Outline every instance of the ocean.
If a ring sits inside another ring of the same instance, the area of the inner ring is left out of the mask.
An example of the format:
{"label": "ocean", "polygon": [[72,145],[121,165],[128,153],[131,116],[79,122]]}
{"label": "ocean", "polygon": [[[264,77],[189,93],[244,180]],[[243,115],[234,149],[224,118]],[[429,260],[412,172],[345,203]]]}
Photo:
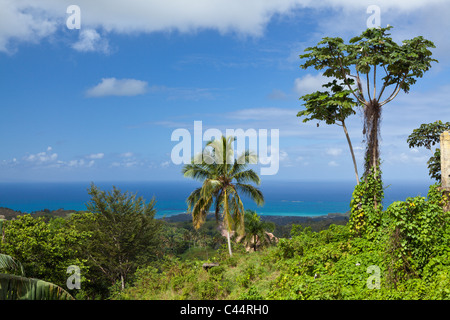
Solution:
{"label": "ocean", "polygon": [[[336,181],[330,182],[308,181],[266,181],[259,186],[265,197],[265,204],[260,208],[243,196],[245,209],[251,209],[262,215],[299,216],[318,216],[330,213],[344,213],[348,211],[351,197],[355,183],[354,181]],[[33,183],[0,183],[0,207],[6,207],[15,210],[29,213],[45,209],[86,210],[86,204],[90,199],[87,190],[90,186],[90,182],[57,182]],[[102,190],[111,190],[113,185],[122,191],[129,191],[143,197],[148,202],[154,196],[156,200],[157,218],[178,214],[187,212],[186,198],[200,183],[194,181],[182,180],[178,181],[122,182],[96,182],[95,185]],[[395,201],[404,200],[408,197],[421,196],[426,196],[431,182],[424,182],[399,181],[386,184],[384,204],[385,207]]]}

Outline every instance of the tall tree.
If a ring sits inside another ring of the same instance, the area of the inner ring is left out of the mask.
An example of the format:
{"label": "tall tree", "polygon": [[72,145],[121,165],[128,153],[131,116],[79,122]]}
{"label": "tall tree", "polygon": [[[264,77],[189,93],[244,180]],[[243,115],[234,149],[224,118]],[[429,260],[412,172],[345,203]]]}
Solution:
{"label": "tall tree", "polygon": [[[413,130],[413,132],[408,136],[407,141],[410,148],[415,147],[424,147],[431,151],[433,146],[440,141],[440,136],[442,132],[450,130],[450,122],[443,123],[441,120],[439,120],[432,123],[426,124],[421,124],[419,128]],[[427,162],[428,166],[429,172],[430,177],[441,183],[441,157],[440,148],[436,148],[433,154]]]}
{"label": "tall tree", "polygon": [[156,252],[160,243],[160,231],[163,223],[154,218],[156,211],[154,207],[155,203],[153,198],[148,204],[142,198],[128,192],[123,193],[114,186],[112,191],[101,191],[93,183],[88,193],[92,197],[86,208],[94,214],[78,221],[78,229],[92,233],[91,238],[83,249],[90,262],[100,270],[110,281],[112,285],[119,280],[123,290],[128,278],[138,267],[156,258]]}
{"label": "tall tree", "polygon": [[235,137],[223,137],[208,142],[202,153],[193,158],[191,163],[184,166],[182,172],[185,177],[192,178],[196,180],[202,181],[202,186],[194,190],[187,198],[188,210],[192,215],[194,228],[198,229],[205,221],[210,208],[214,205],[215,216],[217,221],[221,219],[226,229],[229,252],[230,256],[232,255],[230,236],[231,231],[235,228],[238,233],[242,233],[244,229],[244,207],[240,194],[248,196],[259,205],[264,204],[264,198],[262,192],[252,184],[260,185],[260,177],[251,169],[246,169],[249,163],[256,163],[256,155],[249,151],[245,151],[239,156],[236,159],[234,155],[233,143],[236,139]]}
{"label": "tall tree", "polygon": [[[408,93],[412,85],[430,69],[432,62],[438,61],[431,58],[432,52],[428,49],[435,47],[432,41],[424,39],[421,35],[410,40],[404,40],[401,45],[392,40],[388,31],[393,27],[389,26],[385,28],[368,28],[360,35],[351,39],[346,45],[341,37],[325,37],[314,47],[310,47],[305,50],[307,53],[300,55],[300,59],[306,59],[305,63],[300,66],[304,69],[313,67],[317,70],[324,70],[323,75],[343,81],[357,103],[362,107],[364,116],[364,127],[363,132],[366,144],[364,176],[373,171],[374,177],[378,177],[377,167],[379,163],[379,135],[382,111],[382,107],[394,99],[400,91]],[[352,86],[350,79],[354,79],[356,87]],[[383,101],[384,92],[390,92]]]}
{"label": "tall tree", "polygon": [[[336,79],[322,86],[326,88],[331,88],[331,92],[327,91],[319,91],[309,94],[303,95],[300,99],[304,100],[305,110],[298,112],[297,117],[305,117],[302,122],[307,122],[313,120],[325,121],[328,124],[335,124],[342,127],[347,140],[347,141],[352,158],[357,184],[359,184],[359,178],[358,169],[351,141],[345,121],[346,118],[356,113],[354,109],[358,104],[351,98],[351,93],[349,90],[345,90],[345,83],[338,84]],[[351,78],[350,81],[354,81]]]}

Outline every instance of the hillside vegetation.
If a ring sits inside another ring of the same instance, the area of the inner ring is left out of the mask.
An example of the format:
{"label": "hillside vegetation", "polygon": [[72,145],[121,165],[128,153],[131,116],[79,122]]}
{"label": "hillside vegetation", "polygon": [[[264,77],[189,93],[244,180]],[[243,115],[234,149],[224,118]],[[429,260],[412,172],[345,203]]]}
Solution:
{"label": "hillside vegetation", "polygon": [[291,238],[281,238],[277,244],[258,251],[246,251],[244,247],[234,243],[234,253],[231,258],[223,247],[207,261],[216,262],[220,265],[205,271],[201,266],[207,260],[181,259],[176,256],[169,256],[137,271],[134,285],[113,297],[117,299],[389,299],[450,299],[450,243],[449,216],[441,209],[442,194],[435,185],[431,187],[427,198],[420,197],[410,198],[403,202],[396,202],[380,213],[378,228],[361,235],[352,231],[351,224],[330,226],[326,229],[316,232],[298,225],[292,225]]}
{"label": "hillside vegetation", "polygon": [[[148,205],[142,205],[147,215],[143,221],[129,220],[128,214],[79,212],[63,217],[39,217],[28,214],[17,216],[12,220],[3,220],[0,224],[1,233],[0,252],[11,256],[21,262],[26,276],[51,282],[65,289],[76,299],[131,299],[135,300],[154,299],[254,299],[311,299],[450,299],[450,242],[449,215],[441,207],[447,199],[435,184],[430,187],[427,198],[417,197],[395,202],[385,209],[372,210],[361,192],[366,187],[362,183],[360,188],[355,188],[351,204],[350,220],[337,219],[337,224],[330,224],[324,220],[308,221],[309,225],[294,224],[276,225],[273,231],[278,240],[255,247],[244,242],[236,242],[236,236],[231,237],[232,253],[231,257],[226,238],[220,231],[214,218],[207,219],[200,229],[195,229],[191,221],[175,221],[154,219],[153,201]],[[81,272],[81,289],[67,289],[67,267],[71,265],[78,266]],[[136,237],[136,230],[145,226],[148,231],[145,237]],[[124,208],[137,206],[124,198]],[[217,264],[207,270],[203,266],[204,262]],[[124,197],[115,189],[114,197]],[[128,249],[133,246],[140,249],[133,252]]]}

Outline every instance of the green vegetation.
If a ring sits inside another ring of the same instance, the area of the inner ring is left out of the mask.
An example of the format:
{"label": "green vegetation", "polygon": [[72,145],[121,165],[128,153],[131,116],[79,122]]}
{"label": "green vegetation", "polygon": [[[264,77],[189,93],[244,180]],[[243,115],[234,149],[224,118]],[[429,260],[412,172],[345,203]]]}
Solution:
{"label": "green vegetation", "polygon": [[[407,91],[435,60],[430,58],[432,43],[420,37],[404,41],[402,46],[395,44],[387,33],[389,27],[367,30],[346,44],[339,38],[326,38],[302,57],[308,59],[302,67],[325,69],[324,75],[340,79],[326,85],[332,93],[318,92],[304,96],[306,109],[297,115],[333,124],[343,125],[353,155],[344,120],[354,112],[353,108],[360,104],[364,110],[364,130],[367,144],[365,170],[360,182],[354,160],[357,182],[349,206],[349,220],[335,219],[336,223],[309,220],[304,224],[277,225],[264,222],[256,212],[244,210],[241,194],[247,196],[259,205],[265,203],[261,191],[251,184],[260,185],[260,177],[252,170],[247,168],[247,163],[255,163],[256,157],[248,150],[234,160],[231,137],[210,141],[199,156],[183,168],[183,175],[203,183],[186,198],[191,220],[172,222],[168,219],[155,220],[155,198],[148,203],[141,198],[115,188],[107,192],[100,190],[92,184],[88,192],[91,197],[87,212],[72,212],[64,216],[46,211],[40,214],[24,214],[0,220],[0,270],[0,298],[21,299],[184,299],[240,299],[244,300],[287,299],[450,299],[450,214],[443,209],[449,200],[437,184],[430,186],[427,197],[412,197],[393,203],[384,209],[381,202],[384,196],[378,147],[378,135],[382,106],[394,99],[400,90]],[[410,147],[423,146],[429,148],[437,142],[440,132],[449,126],[439,121],[416,129],[408,140]],[[81,287],[66,290],[69,266],[78,266],[80,273]],[[380,92],[376,98],[376,66],[385,72]],[[429,160],[430,175],[437,179],[436,159]],[[389,86],[395,86],[390,96],[381,103],[382,92]],[[366,75],[368,97],[364,97],[360,75]],[[373,75],[373,97],[369,94],[369,76],[372,69]],[[351,87],[355,82],[347,77],[356,79],[357,89]],[[356,75],[349,73],[355,67]]]}
{"label": "green vegetation", "polygon": [[[0,251],[20,261],[26,274],[52,283],[65,289],[68,265],[79,265],[81,272],[81,289],[66,290],[77,299],[335,299],[450,299],[450,243],[449,214],[441,209],[445,199],[437,184],[430,187],[427,197],[416,197],[393,203],[385,209],[365,214],[366,219],[360,220],[358,214],[361,210],[373,210],[370,197],[356,202],[365,204],[352,210],[349,223],[339,225],[327,225],[313,231],[311,227],[293,224],[288,233],[277,225],[273,231],[278,239],[254,250],[252,243],[240,242],[235,234],[231,239],[233,256],[228,255],[227,240],[221,234],[214,214],[206,218],[202,226],[196,230],[191,221],[155,220],[150,213],[149,222],[158,229],[147,232],[143,243],[154,244],[136,256],[128,256],[130,269],[123,281],[120,276],[122,255],[116,247],[139,241],[132,232],[104,224],[98,229],[101,213],[81,212],[48,220],[27,214],[3,222]],[[149,205],[118,206],[108,214],[116,219],[119,211],[131,217],[139,212],[145,218],[153,200]],[[260,228],[262,222],[255,212],[247,211],[245,215],[249,237]],[[104,272],[108,262],[117,259],[116,279]],[[364,188],[372,188],[362,182],[354,191],[353,199],[364,196]],[[108,256],[104,264],[99,264],[92,249]],[[116,190],[109,194],[131,202],[133,198]],[[203,267],[204,262],[219,264],[207,270]],[[20,266],[10,263],[11,269],[19,273]],[[94,235],[102,230],[111,236]],[[124,208],[139,208],[136,210],[120,211]],[[252,220],[259,227],[251,227]],[[30,295],[21,298],[37,298]],[[99,199],[105,199],[97,193]],[[115,237],[123,241],[116,242]]]}
{"label": "green vegetation", "polygon": [[235,159],[234,150],[232,143],[237,139],[234,137],[225,137],[223,136],[219,139],[213,140],[207,143],[205,149],[198,155],[193,158],[190,164],[184,166],[183,171],[184,176],[198,180],[203,182],[202,186],[194,190],[189,196],[187,200],[188,206],[188,212],[192,213],[194,226],[197,230],[202,225],[211,206],[215,205],[215,215],[217,220],[221,211],[222,220],[227,236],[230,257],[232,252],[230,241],[230,233],[234,228],[238,233],[242,233],[244,228],[244,207],[241,198],[239,194],[244,194],[248,196],[259,205],[264,204],[264,198],[260,190],[249,183],[260,184],[260,177],[251,169],[246,169],[249,163],[256,163],[256,157],[252,152],[248,151],[244,152]]}
{"label": "green vegetation", "polygon": [[62,288],[51,283],[37,279],[30,278],[26,278],[23,267],[19,261],[8,255],[0,254],[0,269],[3,273],[0,274],[0,300],[73,300],[73,297],[66,291]]}
{"label": "green vegetation", "polygon": [[[368,28],[359,35],[351,39],[347,45],[340,37],[325,37],[316,46],[305,49],[306,53],[299,57],[307,60],[300,66],[304,69],[313,67],[317,70],[324,70],[323,75],[343,81],[342,85],[330,83],[333,93],[331,97],[320,92],[302,97],[307,102],[314,102],[315,106],[323,106],[328,109],[340,105],[345,112],[340,111],[341,117],[333,116],[331,122],[340,121],[352,113],[345,110],[354,105],[359,105],[363,108],[364,122],[363,132],[366,141],[365,168],[365,177],[370,170],[376,175],[376,168],[379,164],[379,133],[383,106],[393,100],[401,90],[408,94],[411,86],[431,68],[431,63],[438,60],[431,58],[432,53],[429,48],[435,48],[434,43],[419,36],[409,40],[404,40],[401,46],[392,40],[388,32],[393,26],[389,26],[385,28]],[[386,99],[382,100],[383,94],[388,87],[394,88]],[[353,102],[348,98],[350,94],[355,98]],[[357,88],[351,87],[356,82]],[[362,88],[364,80],[366,88]],[[336,86],[340,89],[335,90]],[[342,89],[346,86],[347,90]]]}
{"label": "green vegetation", "polygon": [[326,229],[316,232],[301,226],[292,226],[290,238],[281,238],[277,244],[258,251],[248,250],[238,244],[234,244],[234,254],[231,258],[225,252],[225,248],[219,249],[211,260],[220,264],[206,271],[201,267],[204,261],[173,259],[165,259],[149,267],[139,269],[136,283],[116,297],[122,299],[359,299],[450,299],[450,265],[449,261],[450,245],[449,214],[442,211],[442,194],[435,185],[431,185],[427,198],[421,197],[409,198],[403,202],[395,202],[384,211],[380,211],[377,228],[365,228],[364,232],[354,233],[350,224],[337,226],[333,225]]}

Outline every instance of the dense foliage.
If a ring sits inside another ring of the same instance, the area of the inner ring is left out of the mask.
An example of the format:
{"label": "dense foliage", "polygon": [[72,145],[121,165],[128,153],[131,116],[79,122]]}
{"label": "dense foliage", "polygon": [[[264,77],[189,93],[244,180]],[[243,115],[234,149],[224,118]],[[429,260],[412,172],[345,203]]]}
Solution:
{"label": "dense foliage", "polygon": [[431,185],[427,198],[415,197],[393,203],[384,211],[379,208],[376,221],[377,228],[365,228],[365,232],[355,233],[353,220],[346,225],[333,225],[318,232],[296,225],[292,227],[290,237],[279,239],[279,243],[261,251],[244,250],[235,245],[233,257],[227,256],[222,248],[212,260],[220,265],[207,271],[201,267],[203,261],[171,259],[163,260],[150,267],[140,269],[138,279],[134,286],[115,297],[122,299],[446,299],[450,298],[450,265],[449,260],[450,246],[449,214],[442,211],[443,195],[436,185]]}
{"label": "dense foliage", "polygon": [[[91,259],[84,248],[107,250],[108,245],[102,246],[94,234],[95,219],[101,213],[79,212],[63,218],[59,217],[48,220],[30,215],[20,216],[13,220],[3,221],[0,251],[14,257],[21,262],[28,276],[52,282],[66,290],[67,266],[75,264],[81,268],[81,289],[67,290],[77,299],[321,299],[450,299],[450,242],[449,215],[441,209],[445,199],[437,184],[430,187],[427,197],[413,197],[393,203],[385,209],[380,208],[375,213],[369,199],[364,199],[364,190],[378,185],[366,186],[363,181],[355,190],[352,204],[363,203],[364,220],[357,219],[359,210],[352,210],[349,223],[342,225],[327,225],[316,231],[301,225],[292,225],[288,234],[283,228],[275,227],[274,234],[279,236],[278,241],[254,251],[252,245],[245,246],[245,242],[237,242],[232,238],[233,256],[229,257],[226,238],[221,234],[213,215],[198,229],[193,228],[192,221],[169,222],[163,219],[156,221],[161,226],[158,233],[147,233],[150,241],[158,245],[134,261],[136,269],[130,271],[123,290],[118,272],[114,284]],[[202,267],[205,262],[214,262],[219,265],[206,270]],[[124,242],[133,240],[132,234],[123,232]],[[108,259],[118,257],[111,248]],[[100,238],[113,244],[113,239]],[[248,211],[247,218],[255,214]],[[355,232],[358,223],[360,232]]]}

